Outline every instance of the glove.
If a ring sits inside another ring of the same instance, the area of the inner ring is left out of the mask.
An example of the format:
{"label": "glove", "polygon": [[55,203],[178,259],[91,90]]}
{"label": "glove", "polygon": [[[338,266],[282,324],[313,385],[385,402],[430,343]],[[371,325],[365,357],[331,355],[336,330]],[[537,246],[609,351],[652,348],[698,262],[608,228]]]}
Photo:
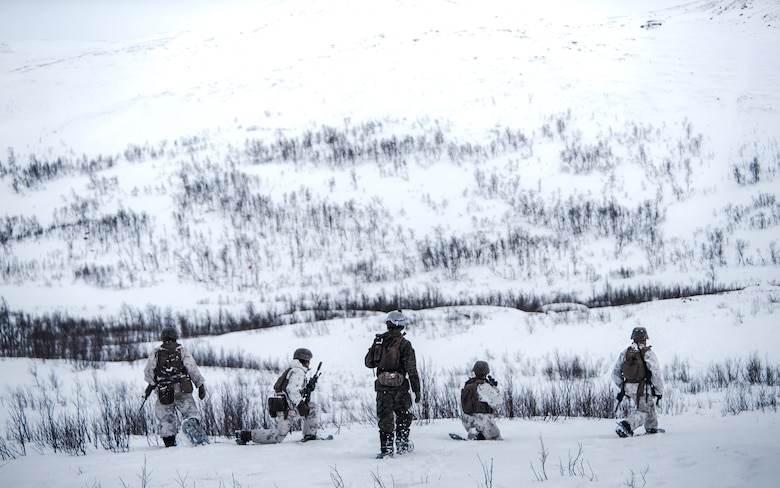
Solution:
{"label": "glove", "polygon": [[205,384],[202,384],[198,389],[198,395],[201,401],[202,400],[204,399],[206,395],[206,391]]}
{"label": "glove", "polygon": [[660,405],[660,402],[662,398],[662,395],[658,395],[656,400],[656,404],[657,406]]}
{"label": "glove", "polygon": [[419,403],[421,398],[419,392],[415,392],[415,397],[414,399],[415,403]]}
{"label": "glove", "polygon": [[310,412],[310,408],[307,402],[302,401],[297,405],[296,409],[299,414],[303,417],[307,417]]}

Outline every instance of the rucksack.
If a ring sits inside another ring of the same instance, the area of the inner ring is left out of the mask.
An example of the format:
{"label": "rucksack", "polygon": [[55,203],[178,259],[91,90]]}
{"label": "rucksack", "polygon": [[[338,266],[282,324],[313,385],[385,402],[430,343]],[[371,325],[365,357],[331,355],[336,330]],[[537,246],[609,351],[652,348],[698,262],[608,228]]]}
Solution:
{"label": "rucksack", "polygon": [[174,348],[165,347],[161,347],[157,355],[157,366],[155,369],[155,374],[159,382],[168,382],[182,378],[185,374],[185,369],[180,348],[177,343]]}
{"label": "rucksack", "polygon": [[649,373],[644,358],[646,351],[650,349],[650,346],[637,349],[630,347],[625,351],[625,357],[622,368],[622,374],[625,382],[630,383],[639,383],[646,380],[649,380]]}
{"label": "rucksack", "polygon": [[483,413],[491,414],[495,411],[487,402],[479,401],[478,386],[487,382],[487,380],[482,378],[471,378],[465,383],[464,387],[461,391],[461,407],[464,413],[468,414]]}
{"label": "rucksack", "polygon": [[192,384],[184,365],[180,346],[175,343],[166,343],[158,350],[157,357],[157,365],[154,371],[156,377],[158,398],[161,404],[166,405],[172,404],[175,399],[175,392],[180,391],[184,393],[191,393],[193,390]]}
{"label": "rucksack", "polygon": [[377,335],[372,345],[371,352],[373,358],[373,362],[379,371],[401,371],[401,357],[400,348],[404,339],[402,335],[391,335],[386,333]]}
{"label": "rucksack", "polygon": [[278,378],[274,384],[273,388],[276,393],[285,393],[287,387],[289,383],[289,374],[292,368],[288,367]]}

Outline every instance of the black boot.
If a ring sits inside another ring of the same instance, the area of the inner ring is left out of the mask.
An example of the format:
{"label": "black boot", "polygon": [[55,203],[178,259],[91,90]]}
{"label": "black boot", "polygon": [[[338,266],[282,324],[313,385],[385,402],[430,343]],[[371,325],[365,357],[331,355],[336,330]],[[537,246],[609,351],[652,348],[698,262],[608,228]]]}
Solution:
{"label": "black boot", "polygon": [[251,439],[251,431],[241,430],[236,430],[235,433],[236,443],[240,445],[246,445]]}
{"label": "black boot", "polygon": [[409,440],[410,430],[409,428],[401,428],[396,431],[395,443],[396,445],[396,454],[404,454],[413,451],[414,447],[413,443]]}
{"label": "black boot", "polygon": [[626,420],[619,422],[616,428],[616,432],[619,437],[624,438],[633,436],[633,432],[629,423]]}
{"label": "black boot", "polygon": [[172,436],[166,436],[162,437],[165,447],[172,447],[176,446],[176,436],[174,435]]}
{"label": "black boot", "polygon": [[393,457],[393,432],[380,432],[380,452],[377,456],[377,459],[381,459],[387,457]]}

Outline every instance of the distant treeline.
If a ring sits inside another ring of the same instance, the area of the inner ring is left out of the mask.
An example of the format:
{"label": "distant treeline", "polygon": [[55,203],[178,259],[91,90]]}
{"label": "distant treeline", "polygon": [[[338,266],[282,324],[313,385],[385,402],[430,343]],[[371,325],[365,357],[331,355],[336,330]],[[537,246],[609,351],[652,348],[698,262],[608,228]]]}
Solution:
{"label": "distant treeline", "polygon": [[[63,312],[40,314],[11,310],[4,299],[0,303],[0,356],[71,360],[78,363],[91,364],[108,361],[133,361],[148,356],[147,343],[159,340],[159,332],[166,326],[178,327],[183,338],[219,335],[226,333],[348,317],[356,317],[369,312],[381,312],[399,308],[413,310],[452,306],[491,306],[508,307],[530,312],[539,311],[544,304],[577,302],[590,308],[623,305],[648,301],[717,293],[736,290],[733,286],[713,286],[709,281],[690,286],[642,285],[617,289],[608,288],[601,293],[581,302],[572,295],[538,296],[512,292],[479,294],[463,299],[448,298],[438,290],[429,288],[411,297],[397,294],[361,295],[346,297],[303,295],[290,299],[282,310],[257,311],[251,304],[239,316],[221,309],[215,313],[177,312],[152,306],[140,309],[125,305],[120,313],[111,317],[75,317]],[[204,365],[231,367],[246,367],[251,360],[237,353],[217,354],[211,351],[204,355]]]}

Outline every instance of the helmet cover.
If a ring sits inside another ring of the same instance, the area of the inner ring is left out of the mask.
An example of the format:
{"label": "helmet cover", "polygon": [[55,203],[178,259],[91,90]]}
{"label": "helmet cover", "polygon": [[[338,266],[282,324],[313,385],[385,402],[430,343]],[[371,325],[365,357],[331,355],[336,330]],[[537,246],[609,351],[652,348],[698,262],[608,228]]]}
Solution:
{"label": "helmet cover", "polygon": [[406,324],[406,319],[400,310],[396,310],[398,311],[393,311],[387,314],[385,321],[385,324],[389,327],[404,328]]}
{"label": "helmet cover", "polygon": [[308,349],[304,348],[299,348],[297,349],[296,349],[293,355],[293,359],[301,360],[306,361],[310,361],[313,356],[312,352]]}
{"label": "helmet cover", "polygon": [[647,331],[644,327],[635,327],[632,332],[631,339],[636,343],[643,343],[647,341],[649,337]]}

